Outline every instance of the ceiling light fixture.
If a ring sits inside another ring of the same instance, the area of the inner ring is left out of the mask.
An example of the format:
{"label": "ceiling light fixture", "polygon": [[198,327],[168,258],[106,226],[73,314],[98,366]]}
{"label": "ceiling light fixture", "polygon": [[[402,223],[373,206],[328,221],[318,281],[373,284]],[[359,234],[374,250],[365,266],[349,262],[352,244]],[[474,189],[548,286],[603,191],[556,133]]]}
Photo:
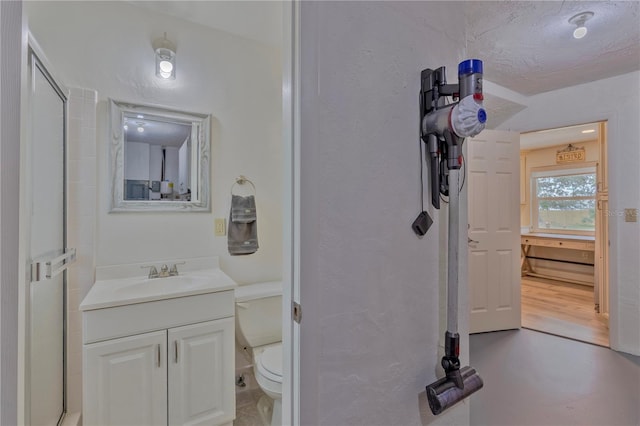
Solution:
{"label": "ceiling light fixture", "polygon": [[145,130],[143,126],[146,124],[142,122],[137,122],[137,130],[139,133],[143,133]]}
{"label": "ceiling light fixture", "polygon": [[594,16],[594,13],[590,11],[585,11],[587,12],[582,12],[575,15],[571,17],[568,21],[571,24],[576,25],[576,29],[573,32],[573,37],[577,39],[583,38],[587,33],[587,29],[585,23]]}
{"label": "ceiling light fixture", "polygon": [[155,52],[155,70],[156,76],[163,79],[175,79],[176,71],[176,61],[175,56],[176,48],[174,44],[167,39],[165,31],[163,38],[156,39],[153,43],[153,48]]}

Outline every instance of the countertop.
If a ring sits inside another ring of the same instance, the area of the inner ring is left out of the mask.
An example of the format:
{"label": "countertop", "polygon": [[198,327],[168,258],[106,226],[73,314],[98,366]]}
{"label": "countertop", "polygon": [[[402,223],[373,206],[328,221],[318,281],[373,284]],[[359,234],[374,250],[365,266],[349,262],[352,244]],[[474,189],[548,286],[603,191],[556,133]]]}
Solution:
{"label": "countertop", "polygon": [[595,241],[595,236],[585,235],[566,234],[550,233],[522,233],[520,237],[545,238],[565,239],[569,240],[590,241]]}
{"label": "countertop", "polygon": [[97,280],[92,287],[80,305],[79,310],[86,311],[173,298],[224,291],[236,288],[237,284],[219,268],[189,271],[177,276],[162,278],[149,279],[145,276],[113,279]]}

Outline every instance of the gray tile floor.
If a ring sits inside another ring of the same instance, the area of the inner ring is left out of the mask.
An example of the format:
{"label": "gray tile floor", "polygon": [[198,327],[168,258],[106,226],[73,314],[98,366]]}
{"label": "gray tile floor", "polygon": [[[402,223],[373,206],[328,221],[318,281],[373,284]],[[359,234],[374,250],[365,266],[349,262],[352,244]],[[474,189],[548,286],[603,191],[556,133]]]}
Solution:
{"label": "gray tile floor", "polygon": [[259,389],[252,389],[236,393],[236,418],[234,421],[234,426],[262,426],[263,423],[259,414],[257,406],[258,400],[265,394]]}
{"label": "gray tile floor", "polygon": [[609,349],[558,337],[530,330],[517,330],[471,335],[470,340],[470,363],[484,380],[484,388],[470,397],[471,425],[537,425],[578,425],[635,426],[640,425],[640,358],[615,352]]}
{"label": "gray tile floor", "polygon": [[263,422],[257,408],[258,401],[264,396],[266,396],[257,383],[253,373],[252,366],[235,372],[238,374],[244,373],[246,385],[245,387],[236,387],[236,418],[233,422],[234,426],[263,426]]}

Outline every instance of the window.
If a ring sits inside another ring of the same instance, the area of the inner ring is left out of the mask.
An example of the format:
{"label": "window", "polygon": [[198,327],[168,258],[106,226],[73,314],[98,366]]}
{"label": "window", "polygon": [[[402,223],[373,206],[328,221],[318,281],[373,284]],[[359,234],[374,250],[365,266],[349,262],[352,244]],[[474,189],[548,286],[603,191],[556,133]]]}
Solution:
{"label": "window", "polygon": [[581,234],[594,234],[595,230],[596,200],[596,171],[594,167],[587,168],[532,172],[532,215],[534,230],[540,232],[561,232]]}

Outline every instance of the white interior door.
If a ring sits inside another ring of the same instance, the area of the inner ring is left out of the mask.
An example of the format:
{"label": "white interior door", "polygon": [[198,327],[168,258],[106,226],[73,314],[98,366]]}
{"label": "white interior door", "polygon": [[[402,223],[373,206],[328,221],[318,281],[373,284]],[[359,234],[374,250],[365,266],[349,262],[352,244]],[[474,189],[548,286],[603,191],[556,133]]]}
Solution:
{"label": "white interior door", "polygon": [[[27,250],[31,263],[53,259],[64,252],[66,243],[65,192],[65,124],[66,98],[34,54],[30,56],[29,131],[29,158],[28,162],[29,184],[29,237]],[[28,414],[30,425],[56,425],[64,413],[65,381],[65,329],[64,322],[66,273],[62,272],[57,275],[34,277],[29,284],[29,310],[28,369]]]}
{"label": "white interior door", "polygon": [[469,245],[470,333],[520,328],[521,323],[520,286],[520,243],[519,134],[513,132],[484,130],[479,136],[468,140],[468,159]]}

